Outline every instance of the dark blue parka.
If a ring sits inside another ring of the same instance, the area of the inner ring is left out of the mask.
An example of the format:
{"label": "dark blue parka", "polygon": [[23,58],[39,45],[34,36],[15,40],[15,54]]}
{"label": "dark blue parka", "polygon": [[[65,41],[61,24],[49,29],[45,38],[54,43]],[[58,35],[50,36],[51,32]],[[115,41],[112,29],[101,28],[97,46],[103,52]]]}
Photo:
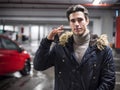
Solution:
{"label": "dark blue parka", "polygon": [[77,63],[76,58],[74,54],[73,45],[73,37],[70,37],[68,41],[65,46],[60,46],[62,45],[56,44],[50,51],[50,48],[52,41],[48,40],[47,38],[43,39],[36,53],[34,60],[34,67],[35,69],[40,71],[45,70],[50,67],[53,66],[55,67],[55,90],[113,90],[115,83],[115,68],[113,60],[112,52],[110,48],[106,46],[104,50],[100,51],[96,46],[89,46],[85,54],[82,59],[80,64]]}

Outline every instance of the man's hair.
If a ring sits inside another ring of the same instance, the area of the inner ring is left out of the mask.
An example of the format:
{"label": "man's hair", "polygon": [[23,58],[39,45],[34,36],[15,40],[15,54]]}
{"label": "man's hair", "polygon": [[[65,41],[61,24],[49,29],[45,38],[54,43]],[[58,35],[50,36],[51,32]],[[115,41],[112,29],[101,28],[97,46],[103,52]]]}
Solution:
{"label": "man's hair", "polygon": [[84,6],[80,5],[74,5],[70,6],[67,10],[66,15],[69,21],[69,15],[72,13],[80,11],[84,13],[86,21],[89,17],[88,18],[88,13],[89,15],[88,11]]}

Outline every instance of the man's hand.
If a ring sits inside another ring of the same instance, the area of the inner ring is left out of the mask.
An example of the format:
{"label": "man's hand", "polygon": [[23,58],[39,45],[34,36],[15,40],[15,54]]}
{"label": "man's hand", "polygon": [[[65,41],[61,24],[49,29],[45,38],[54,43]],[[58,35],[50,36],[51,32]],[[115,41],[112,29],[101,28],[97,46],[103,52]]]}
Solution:
{"label": "man's hand", "polygon": [[58,35],[63,32],[63,25],[59,26],[61,27],[55,28],[48,34],[47,39],[50,40],[54,40],[55,35],[57,35],[58,33]]}

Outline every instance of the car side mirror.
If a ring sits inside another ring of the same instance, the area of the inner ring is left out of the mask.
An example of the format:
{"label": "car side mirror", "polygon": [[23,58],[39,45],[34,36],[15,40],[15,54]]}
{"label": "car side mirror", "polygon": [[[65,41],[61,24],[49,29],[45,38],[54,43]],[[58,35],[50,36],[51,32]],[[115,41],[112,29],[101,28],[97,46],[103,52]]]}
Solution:
{"label": "car side mirror", "polygon": [[20,53],[24,50],[23,49],[19,47],[18,50],[19,54]]}

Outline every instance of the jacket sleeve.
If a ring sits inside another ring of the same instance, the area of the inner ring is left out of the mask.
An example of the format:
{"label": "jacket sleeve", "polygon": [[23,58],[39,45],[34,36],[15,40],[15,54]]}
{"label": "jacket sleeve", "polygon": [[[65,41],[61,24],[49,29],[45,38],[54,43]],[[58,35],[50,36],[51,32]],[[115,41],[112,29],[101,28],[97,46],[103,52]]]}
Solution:
{"label": "jacket sleeve", "polygon": [[100,84],[97,90],[114,90],[115,84],[115,65],[113,59],[112,50],[108,47],[106,47],[105,50],[104,58],[103,62],[102,67],[100,78]]}
{"label": "jacket sleeve", "polygon": [[50,67],[54,65],[54,60],[53,56],[56,56],[54,55],[53,54],[52,50],[50,50],[50,47],[52,43],[52,40],[47,40],[49,39],[45,38],[43,39],[42,40],[38,49],[35,55],[35,57],[33,62],[34,68],[35,70],[39,70],[40,71],[45,70]]}

